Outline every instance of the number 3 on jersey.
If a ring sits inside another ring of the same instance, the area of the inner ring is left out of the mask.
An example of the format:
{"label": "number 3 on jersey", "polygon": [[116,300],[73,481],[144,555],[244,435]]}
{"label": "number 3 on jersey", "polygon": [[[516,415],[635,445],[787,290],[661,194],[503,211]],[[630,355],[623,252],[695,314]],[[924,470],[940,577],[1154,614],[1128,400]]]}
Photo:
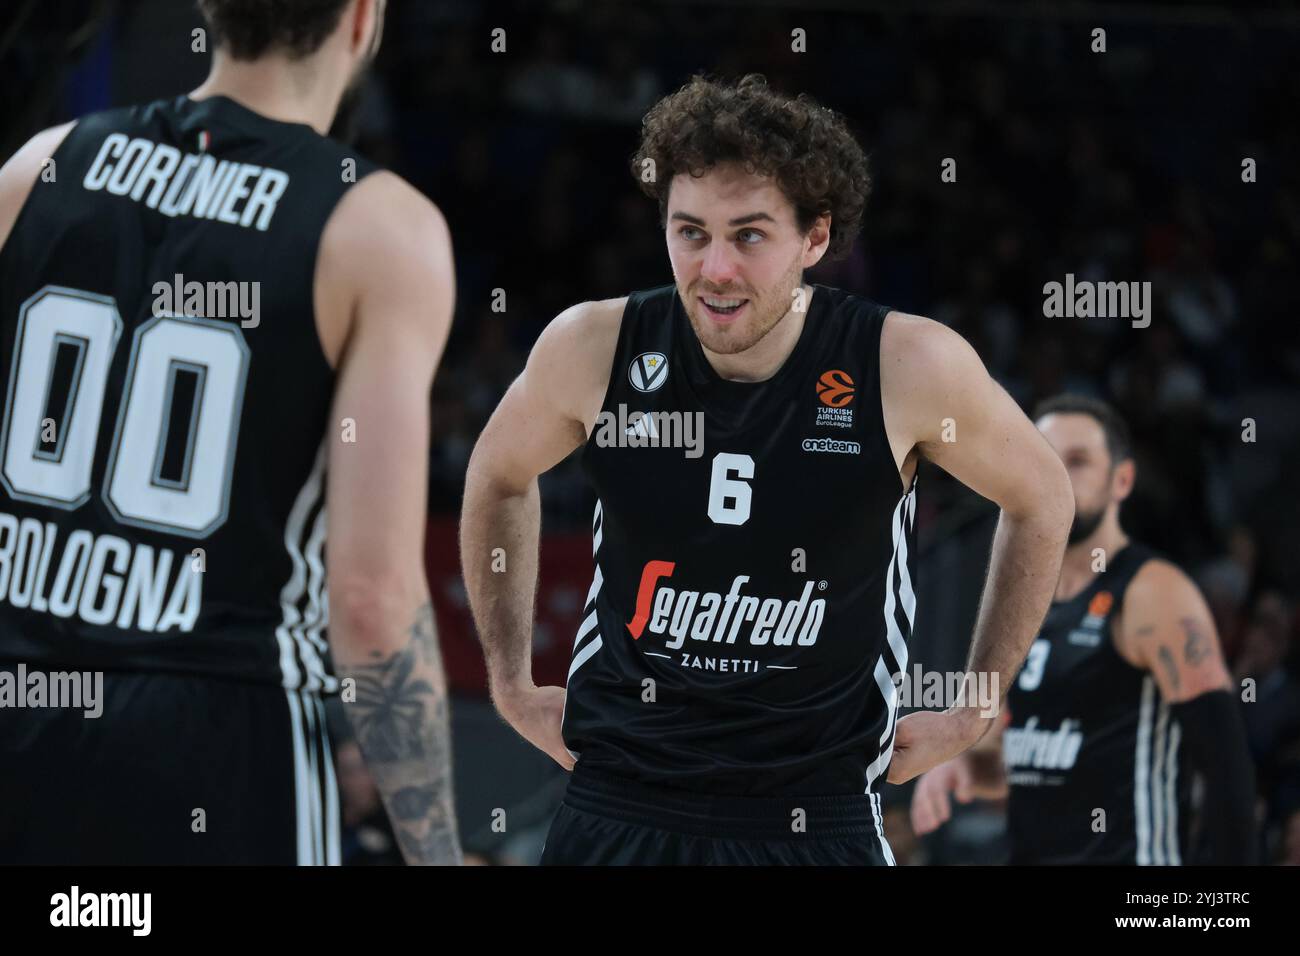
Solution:
{"label": "number 3 on jersey", "polygon": [[708,515],[715,523],[741,526],[747,521],[750,515],[752,489],[748,483],[754,476],[755,465],[751,456],[745,454],[719,453],[713,458],[708,507]]}
{"label": "number 3 on jersey", "polygon": [[1023,668],[1018,679],[1020,689],[1027,691],[1037,690],[1043,679],[1046,662],[1051,649],[1051,643],[1044,639],[1036,639],[1030,649]]}
{"label": "number 3 on jersey", "polygon": [[[202,319],[164,315],[147,321],[136,330],[108,463],[104,501],[122,523],[198,538],[205,537],[224,522],[250,353],[239,326]],[[109,371],[121,337],[122,322],[113,299],[75,290],[48,286],[25,303],[19,318],[3,433],[3,484],[13,497],[66,509],[77,508],[88,499]]]}

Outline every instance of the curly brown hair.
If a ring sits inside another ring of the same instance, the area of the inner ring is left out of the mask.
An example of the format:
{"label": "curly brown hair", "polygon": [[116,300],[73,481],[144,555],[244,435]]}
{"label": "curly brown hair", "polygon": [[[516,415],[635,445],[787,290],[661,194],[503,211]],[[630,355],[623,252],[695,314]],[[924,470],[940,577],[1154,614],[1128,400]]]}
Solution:
{"label": "curly brown hair", "polygon": [[[857,235],[871,184],[867,159],[842,116],[802,94],[792,98],[772,91],[761,74],[750,74],[731,84],[696,75],[684,87],[658,101],[643,118],[641,144],[631,160],[632,173],[646,194],[658,200],[661,218],[665,217],[671,180],[681,172],[700,177],[718,163],[739,162],[752,173],[772,176],[794,207],[799,228],[805,234],[819,215],[831,214],[828,260],[845,256]],[[648,168],[655,174],[647,179],[642,172]]]}

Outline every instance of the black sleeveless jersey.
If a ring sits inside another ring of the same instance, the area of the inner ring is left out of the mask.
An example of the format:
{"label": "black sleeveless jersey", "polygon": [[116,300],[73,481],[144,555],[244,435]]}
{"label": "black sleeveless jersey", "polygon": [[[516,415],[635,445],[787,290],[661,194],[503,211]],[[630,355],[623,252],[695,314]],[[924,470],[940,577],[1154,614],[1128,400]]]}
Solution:
{"label": "black sleeveless jersey", "polygon": [[73,128],[38,178],[0,254],[0,388],[5,396],[0,503],[0,661],[86,669],[195,673],[316,691],[334,689],[324,637],[327,615],[324,568],[323,443],[334,382],[314,322],[313,281],[319,242],[327,219],[348,187],[374,168],[304,125],[271,121],[221,96],[197,102],[182,97],[88,116]]}
{"label": "black sleeveless jersey", "polygon": [[1153,553],[1132,543],[1109,561],[1107,569],[1074,599],[1054,603],[1007,698],[1011,721],[1003,735],[1003,754],[1010,787],[1008,821],[1012,863],[1180,865],[1188,834],[1189,778],[1182,770],[1181,733],[1151,675],[1121,658],[1113,644],[1110,622],[1134,576]]}
{"label": "black sleeveless jersey", "polygon": [[595,573],[573,651],[563,726],[566,745],[583,765],[639,780],[726,794],[862,794],[884,779],[892,751],[897,703],[893,675],[904,671],[916,602],[913,589],[915,488],[904,493],[885,432],[879,387],[879,341],[888,309],[841,291],[816,285],[798,342],[778,373],[761,384],[726,381],[709,364],[673,286],[629,296],[602,410],[581,456],[598,497],[593,524]]}

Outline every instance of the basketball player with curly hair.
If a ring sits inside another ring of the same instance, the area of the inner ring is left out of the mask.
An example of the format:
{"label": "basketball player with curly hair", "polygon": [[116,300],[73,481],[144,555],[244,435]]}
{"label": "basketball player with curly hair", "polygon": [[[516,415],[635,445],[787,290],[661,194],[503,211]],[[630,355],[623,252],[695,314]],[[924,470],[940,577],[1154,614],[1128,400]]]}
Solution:
{"label": "basketball player with curly hair", "polygon": [[[631,166],[639,186],[659,204],[674,284],[569,308],[549,325],[479,439],[469,467],[461,530],[463,567],[497,709],[520,734],[574,773],[542,854],[548,864],[890,864],[878,800],[882,784],[904,782],[968,749],[996,722],[988,708],[961,705],[899,719],[895,674],[904,672],[916,605],[914,528],[917,460],[927,458],[1002,508],[969,667],[1009,686],[1050,605],[1073,512],[1073,495],[1061,461],[962,339],[944,326],[804,279],[805,269],[852,246],[871,186],[865,155],[841,117],[804,97],[784,97],[751,75],[731,84],[698,77],[650,109]],[[533,686],[530,662],[540,518],[538,477],[577,449],[597,497],[593,523],[595,573],[575,642],[566,688]]]}

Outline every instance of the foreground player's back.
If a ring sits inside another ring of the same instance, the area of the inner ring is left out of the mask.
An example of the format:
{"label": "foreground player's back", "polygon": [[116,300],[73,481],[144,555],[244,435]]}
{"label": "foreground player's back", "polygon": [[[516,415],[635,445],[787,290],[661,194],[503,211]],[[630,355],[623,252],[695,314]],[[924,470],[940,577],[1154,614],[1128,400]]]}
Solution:
{"label": "foreground player's back", "polygon": [[0,459],[0,661],[67,667],[192,672],[314,689],[331,687],[325,646],[323,444],[335,376],[322,349],[313,303],[317,256],[325,224],[344,193],[371,168],[305,124],[274,122],[220,95],[195,102],[187,97],[93,115],[75,124],[44,164],[0,252],[0,369],[6,401]]}

